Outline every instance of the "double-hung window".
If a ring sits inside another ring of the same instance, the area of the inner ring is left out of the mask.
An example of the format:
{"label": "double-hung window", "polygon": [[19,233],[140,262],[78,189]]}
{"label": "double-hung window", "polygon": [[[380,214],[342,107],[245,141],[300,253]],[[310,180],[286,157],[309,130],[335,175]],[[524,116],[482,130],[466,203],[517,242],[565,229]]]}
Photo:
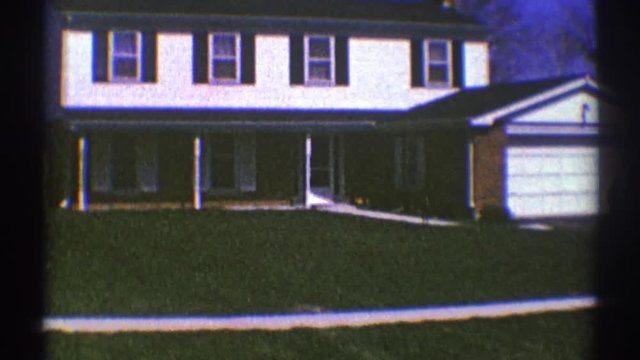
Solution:
{"label": "double-hung window", "polygon": [[193,83],[214,85],[223,84],[255,84],[255,34],[248,32],[210,32],[200,30],[193,32]]}
{"label": "double-hung window", "polygon": [[141,80],[141,33],[137,31],[111,31],[109,34],[109,49],[110,53],[108,66],[109,72],[109,77],[110,81],[132,81],[136,82]]}
{"label": "double-hung window", "polygon": [[209,72],[209,81],[212,83],[240,83],[241,66],[240,57],[241,48],[240,45],[240,38],[239,34],[231,33],[214,33],[209,35],[209,57],[210,61]]}
{"label": "double-hung window", "polygon": [[465,82],[464,65],[464,42],[457,40],[416,38],[411,40],[411,87],[464,87]]}
{"label": "double-hung window", "polygon": [[451,63],[451,45],[449,41],[443,40],[426,40],[424,45],[425,47],[425,72],[424,70],[426,85],[438,85],[449,86],[451,83],[451,72],[452,68]]}
{"label": "double-hung window", "polygon": [[304,63],[305,84],[316,85],[335,85],[335,40],[333,36],[313,35],[307,35],[304,41],[304,54],[305,58]]}
{"label": "double-hung window", "polygon": [[90,162],[92,191],[99,193],[106,193],[129,194],[152,193],[159,191],[159,175],[157,139],[154,135],[134,136],[127,134],[113,134],[92,137],[89,150],[91,155]]}
{"label": "double-hung window", "polygon": [[202,161],[202,181],[201,185],[203,191],[215,194],[222,194],[236,192],[252,192],[256,189],[255,134],[240,134],[236,135],[224,134],[213,134],[205,137],[203,158]]}
{"label": "double-hung window", "polygon": [[138,31],[130,30],[107,30],[101,29],[93,31],[92,38],[92,81],[98,83],[155,83],[157,79],[157,33],[153,30]]}
{"label": "double-hung window", "polygon": [[289,80],[291,85],[320,86],[345,86],[349,85],[349,37],[343,34],[330,35],[324,34],[306,34],[294,33],[290,35],[289,48]]}

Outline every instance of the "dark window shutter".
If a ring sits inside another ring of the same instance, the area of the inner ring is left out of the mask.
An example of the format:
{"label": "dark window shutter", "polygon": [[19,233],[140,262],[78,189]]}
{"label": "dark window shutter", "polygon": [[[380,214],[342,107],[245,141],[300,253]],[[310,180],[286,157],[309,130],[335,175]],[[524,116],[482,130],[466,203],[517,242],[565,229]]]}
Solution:
{"label": "dark window shutter", "polygon": [[452,46],[452,63],[453,69],[452,68],[453,77],[453,87],[464,87],[464,46],[463,48],[464,43],[461,41],[453,41]]}
{"label": "dark window shutter", "polygon": [[155,31],[147,31],[142,33],[143,49],[143,82],[156,82],[157,76],[157,40]]}
{"label": "dark window shutter", "polygon": [[93,78],[93,82],[107,82],[107,52],[108,32],[103,30],[93,32]]}
{"label": "dark window shutter", "polygon": [[245,33],[241,35],[241,83],[246,84],[255,84],[255,34]]}
{"label": "dark window shutter", "polygon": [[208,83],[207,75],[208,73],[207,68],[208,70],[207,58],[208,60],[208,37],[206,32],[197,32],[193,34],[193,83]]}
{"label": "dark window shutter", "polygon": [[411,87],[424,87],[424,69],[425,65],[424,60],[424,45],[423,47],[424,39],[412,39],[411,44]]}
{"label": "dark window shutter", "polygon": [[290,37],[290,84],[304,84],[304,75],[303,52],[303,36],[300,34],[292,34]]}
{"label": "dark window shutter", "polygon": [[336,80],[336,84],[341,85],[348,85],[349,81],[349,71],[348,66],[349,62],[348,43],[348,37],[344,36],[337,36],[335,40],[335,62]]}

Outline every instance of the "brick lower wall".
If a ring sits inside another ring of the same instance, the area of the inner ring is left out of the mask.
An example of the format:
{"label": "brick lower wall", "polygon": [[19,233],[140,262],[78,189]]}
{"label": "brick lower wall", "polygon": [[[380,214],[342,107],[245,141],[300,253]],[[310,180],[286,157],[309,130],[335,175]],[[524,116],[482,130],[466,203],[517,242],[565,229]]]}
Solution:
{"label": "brick lower wall", "polygon": [[504,207],[505,172],[504,165],[504,153],[507,142],[507,138],[504,132],[504,128],[500,126],[496,126],[486,130],[479,130],[473,133],[474,155],[473,163],[474,171],[474,182],[473,186],[474,194],[474,203],[476,208],[481,214],[483,209],[489,206],[494,207]]}

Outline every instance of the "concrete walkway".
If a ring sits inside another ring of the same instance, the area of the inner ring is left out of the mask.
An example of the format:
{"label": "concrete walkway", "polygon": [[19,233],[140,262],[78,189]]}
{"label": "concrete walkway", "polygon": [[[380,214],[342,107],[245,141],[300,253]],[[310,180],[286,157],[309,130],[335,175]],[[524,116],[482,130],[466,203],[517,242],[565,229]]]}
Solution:
{"label": "concrete walkway", "polygon": [[211,331],[245,331],[249,330],[280,331],[298,328],[310,328],[321,329],[343,327],[357,327],[406,323],[422,323],[432,321],[457,321],[473,319],[482,319],[529,315],[551,312],[576,311],[594,308],[598,304],[596,298],[592,296],[539,299],[521,301],[501,302],[452,306],[442,306],[402,309],[360,310],[356,311],[254,315],[227,316],[219,317],[200,316],[134,317],[108,317],[104,316],[88,317],[49,317],[44,319],[43,331],[81,332],[86,333],[148,332]]}
{"label": "concrete walkway", "polygon": [[361,209],[351,205],[343,204],[333,204],[335,205],[321,206],[316,207],[317,210],[330,213],[343,214],[369,218],[407,223],[423,225],[442,226],[460,226],[462,223],[452,221],[434,218],[429,218],[411,215],[399,214],[387,212]]}
{"label": "concrete walkway", "polygon": [[[321,205],[313,206],[312,208],[322,212],[348,215],[368,218],[381,220],[407,223],[411,224],[437,226],[464,226],[464,223],[455,221],[436,218],[423,217],[376,210],[370,210],[358,208],[354,205],[337,203],[339,204]],[[261,206],[257,205],[237,205],[224,208],[233,211],[258,211],[263,210],[286,211],[302,211],[308,209],[301,205],[292,206],[288,205],[280,205],[276,206],[270,205]],[[537,231],[549,231],[554,230],[554,226],[545,223],[537,222],[525,222],[517,225],[519,229]]]}

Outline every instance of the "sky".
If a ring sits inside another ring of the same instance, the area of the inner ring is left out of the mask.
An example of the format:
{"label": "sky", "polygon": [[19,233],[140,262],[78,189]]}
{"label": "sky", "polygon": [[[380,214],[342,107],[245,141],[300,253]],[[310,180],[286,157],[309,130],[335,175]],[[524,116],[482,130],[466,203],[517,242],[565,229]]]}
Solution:
{"label": "sky", "polygon": [[[491,50],[493,75],[491,80],[501,82],[580,74],[588,74],[595,78],[595,64],[592,56],[596,49],[596,20],[593,0],[492,0],[474,15],[492,31],[492,45]],[[462,3],[474,1],[458,0]]]}
{"label": "sky", "polygon": [[[593,0],[456,0],[460,7],[474,9],[468,13],[487,26],[491,32],[492,81],[501,82],[536,79],[567,75],[588,74],[597,79],[595,64],[588,53],[594,53],[596,48],[596,20]],[[423,0],[354,0],[358,1],[384,1],[392,3],[415,3]]]}

